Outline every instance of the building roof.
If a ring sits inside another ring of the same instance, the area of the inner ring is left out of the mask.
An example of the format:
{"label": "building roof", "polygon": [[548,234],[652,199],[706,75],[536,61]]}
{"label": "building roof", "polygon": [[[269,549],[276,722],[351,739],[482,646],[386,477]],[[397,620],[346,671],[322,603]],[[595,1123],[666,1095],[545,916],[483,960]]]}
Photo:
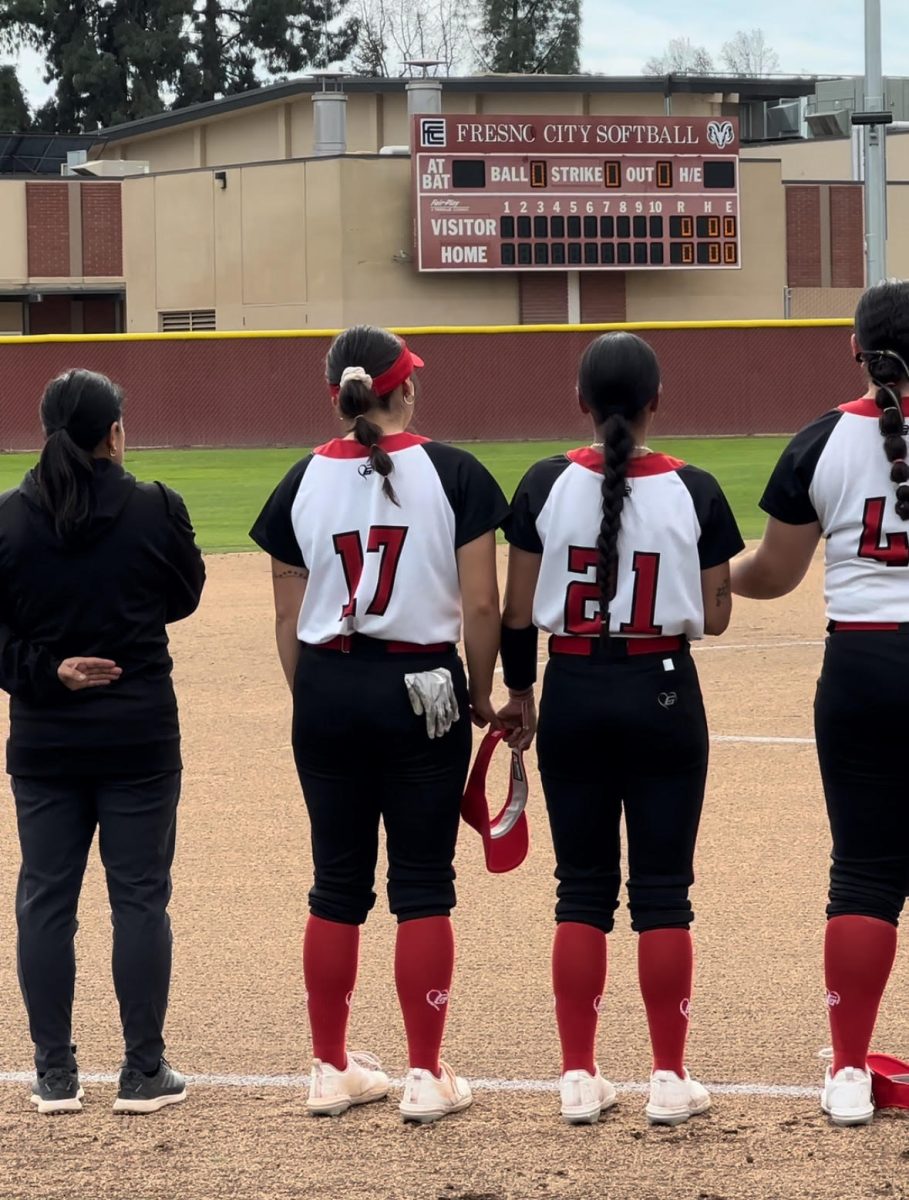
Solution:
{"label": "building roof", "polygon": [[43,133],[0,133],[0,175],[57,176],[61,175],[61,166],[67,162],[67,154],[71,151],[90,149],[98,140],[95,135],[55,135]]}
{"label": "building roof", "polygon": [[[689,94],[736,93],[742,101],[792,98],[814,95],[818,80],[817,76],[746,78],[734,76],[700,76],[678,75],[659,76],[545,75],[488,74],[471,76],[434,77],[448,93],[560,92]],[[99,145],[132,139],[173,127],[219,117],[241,109],[285,101],[321,90],[323,83],[319,76],[305,76],[111,127],[98,132]],[[349,94],[402,92],[410,80],[406,78],[374,78],[350,77],[343,80],[343,90]]]}

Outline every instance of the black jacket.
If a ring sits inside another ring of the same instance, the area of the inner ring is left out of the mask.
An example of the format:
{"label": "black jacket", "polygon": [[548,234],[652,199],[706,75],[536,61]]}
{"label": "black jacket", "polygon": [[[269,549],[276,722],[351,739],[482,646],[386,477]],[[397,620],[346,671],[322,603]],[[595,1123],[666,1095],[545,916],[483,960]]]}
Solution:
{"label": "black jacket", "polygon": [[[165,624],[188,617],[198,606],[206,574],[183,499],[160,483],[142,483],[110,461],[97,460],[94,470],[92,516],[79,538],[63,542],[40,503],[33,472],[16,489],[0,497],[0,687],[11,695],[7,769],[11,775],[142,775],[180,769],[180,734]],[[122,678],[107,687],[71,692],[57,680],[57,667],[63,659],[80,655],[112,658],[123,670]]]}

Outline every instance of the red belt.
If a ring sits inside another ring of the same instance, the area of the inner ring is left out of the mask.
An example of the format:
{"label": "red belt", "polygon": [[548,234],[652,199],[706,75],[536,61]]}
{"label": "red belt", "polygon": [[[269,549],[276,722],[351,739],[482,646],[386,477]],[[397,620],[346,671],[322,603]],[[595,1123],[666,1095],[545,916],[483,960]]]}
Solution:
{"label": "red belt", "polygon": [[351,636],[343,635],[337,636],[324,643],[310,644],[314,649],[350,653],[358,649],[369,650],[391,654],[439,654],[451,652],[453,646],[449,643],[420,644],[371,638],[356,634]]}
{"label": "red belt", "polygon": [[651,638],[611,638],[605,642],[598,638],[554,635],[549,639],[549,650],[551,655],[565,655],[591,657],[600,654],[619,657],[675,652],[687,647],[687,639],[681,636],[675,636]]}
{"label": "red belt", "polygon": [[859,622],[829,621],[827,628],[827,632],[859,631],[866,632],[883,631],[890,632],[909,633],[909,623],[887,622]]}

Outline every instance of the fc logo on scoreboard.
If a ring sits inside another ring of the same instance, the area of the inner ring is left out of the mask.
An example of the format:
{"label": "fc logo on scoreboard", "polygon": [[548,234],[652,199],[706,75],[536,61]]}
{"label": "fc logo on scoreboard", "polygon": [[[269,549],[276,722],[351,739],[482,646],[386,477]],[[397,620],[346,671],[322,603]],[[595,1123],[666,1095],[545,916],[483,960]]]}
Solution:
{"label": "fc logo on scoreboard", "polygon": [[421,148],[436,149],[441,149],[445,148],[447,141],[445,121],[437,118],[423,118],[420,123],[420,142]]}
{"label": "fc logo on scoreboard", "polygon": [[707,138],[709,143],[721,150],[732,144],[735,138],[734,125],[730,121],[723,122],[711,121],[707,127]]}

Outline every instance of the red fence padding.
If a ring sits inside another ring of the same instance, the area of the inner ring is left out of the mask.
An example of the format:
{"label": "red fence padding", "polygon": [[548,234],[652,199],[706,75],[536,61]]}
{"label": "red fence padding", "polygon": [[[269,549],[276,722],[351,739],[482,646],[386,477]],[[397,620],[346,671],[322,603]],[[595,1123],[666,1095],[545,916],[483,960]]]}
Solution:
{"label": "red fence padding", "polygon": [[[38,405],[46,381],[67,368],[79,366],[101,371],[122,384],[127,396],[127,428],[132,446],[308,446],[334,435],[337,425],[323,381],[327,337],[82,342],[0,343],[0,449],[29,450],[41,445]],[[848,330],[841,327],[661,329],[642,333],[661,357],[665,395],[654,433],[664,436],[741,435],[792,432],[821,412],[860,394],[860,381],[849,354]],[[418,428],[442,440],[520,440],[584,438],[590,423],[578,413],[574,392],[578,358],[594,334],[570,329],[565,332],[414,334],[408,338],[427,365],[419,374]]]}

